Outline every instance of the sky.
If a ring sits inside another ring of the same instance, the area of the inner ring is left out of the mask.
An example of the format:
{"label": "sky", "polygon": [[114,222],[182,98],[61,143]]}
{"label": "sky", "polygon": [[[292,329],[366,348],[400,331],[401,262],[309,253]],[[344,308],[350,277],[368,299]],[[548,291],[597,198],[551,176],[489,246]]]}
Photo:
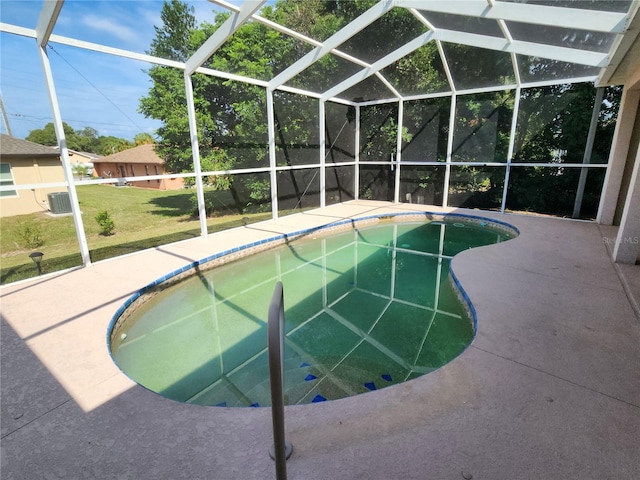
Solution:
{"label": "sky", "polygon": [[[146,118],[138,112],[139,99],[147,94],[151,85],[149,77],[145,72],[151,64],[52,43],[52,48],[47,49],[63,121],[76,130],[91,127],[98,131],[98,135],[113,136],[131,140],[138,133],[152,133],[161,125],[158,121]],[[53,33],[64,36],[141,53],[147,51],[155,34],[154,25],[161,25],[160,14],[164,2],[155,0],[65,0]],[[54,119],[35,39],[0,32],[0,92],[12,136],[24,139],[33,129],[41,129]],[[36,28],[43,0],[0,0],[0,22],[32,29]],[[215,5],[204,0],[191,0],[187,2],[194,7],[197,22],[207,21],[213,23]],[[0,116],[0,133],[8,133],[7,126]]]}

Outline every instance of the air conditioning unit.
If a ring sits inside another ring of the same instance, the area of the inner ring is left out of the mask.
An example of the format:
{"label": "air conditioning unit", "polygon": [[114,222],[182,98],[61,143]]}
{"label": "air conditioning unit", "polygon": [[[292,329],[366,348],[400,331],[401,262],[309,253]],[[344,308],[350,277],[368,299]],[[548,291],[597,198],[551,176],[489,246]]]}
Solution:
{"label": "air conditioning unit", "polygon": [[53,214],[60,214],[71,213],[72,211],[71,205],[68,192],[57,192],[48,194],[48,199],[50,210]]}

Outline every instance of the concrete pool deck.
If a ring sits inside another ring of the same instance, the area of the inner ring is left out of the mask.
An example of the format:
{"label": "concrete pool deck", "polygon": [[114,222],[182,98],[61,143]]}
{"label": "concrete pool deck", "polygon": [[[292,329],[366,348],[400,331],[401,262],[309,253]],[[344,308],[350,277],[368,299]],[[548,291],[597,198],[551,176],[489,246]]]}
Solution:
{"label": "concrete pool deck", "polygon": [[551,218],[379,202],[355,201],[140,252],[79,269],[1,288],[1,479],[179,479],[275,479],[275,467],[267,453],[272,442],[270,408],[232,409],[181,404],[163,398],[134,384],[111,362],[104,339],[109,321],[122,303],[143,286],[176,269],[230,247],[347,218],[393,212],[421,210],[464,213],[502,220],[520,229],[520,236],[512,241],[462,252],[453,260],[453,269],[477,310],[478,336],[462,355],[436,372],[397,386],[341,400],[286,408],[287,437],[295,447],[287,466],[290,479],[595,479],[635,479],[640,468],[640,325],[637,309],[640,298],[640,266],[612,265],[606,245],[616,236],[616,228]]}

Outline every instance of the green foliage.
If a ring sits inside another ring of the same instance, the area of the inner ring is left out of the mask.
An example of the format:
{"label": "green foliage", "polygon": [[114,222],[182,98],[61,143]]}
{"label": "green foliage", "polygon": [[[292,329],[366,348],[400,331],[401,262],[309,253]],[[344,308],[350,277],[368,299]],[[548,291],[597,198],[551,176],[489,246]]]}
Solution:
{"label": "green foliage", "polygon": [[249,187],[250,191],[249,195],[253,202],[254,203],[262,205],[270,201],[271,194],[270,187],[270,180],[256,180],[249,183]]}
{"label": "green foliage", "polygon": [[156,36],[152,42],[150,50],[147,53],[172,60],[186,62],[191,52],[188,48],[193,30],[197,27],[194,15],[194,7],[186,4],[177,0],[166,0],[161,12],[162,27],[154,26]]}
{"label": "green foliage", "polygon": [[[58,145],[54,124],[50,122],[42,129],[31,130],[29,134],[25,139],[29,141],[43,145],[52,146]],[[72,127],[63,122],[63,130],[66,136],[71,136],[75,133]],[[70,147],[68,142],[69,149]]]}
{"label": "green foliage", "polygon": [[[264,89],[256,86],[195,74],[193,80],[200,155],[204,159],[217,147],[227,153],[227,164],[233,169],[257,167],[268,155],[266,97]],[[293,38],[279,33],[257,22],[251,22],[242,26],[203,66],[268,81],[307,52],[308,48]],[[166,168],[172,172],[193,171],[183,74],[171,67],[155,66],[148,71],[153,83],[147,96],[141,99],[139,109],[145,116],[161,120],[162,125],[157,132],[159,139],[159,154],[166,160]],[[261,13],[265,17],[322,41],[376,3],[372,1],[341,2],[280,0],[273,5],[266,6]],[[287,158],[288,154],[314,156],[318,141],[317,101],[277,91],[276,107],[277,141],[283,164],[308,163],[308,159]],[[192,8],[176,0],[165,2],[161,16],[163,24],[158,27],[149,53],[182,61],[192,55],[227,18],[228,14],[217,15],[214,24],[203,23],[197,27]],[[349,42],[349,49],[379,58],[381,45],[391,38],[398,42],[415,38],[424,28],[405,9],[393,9],[371,28],[383,30],[386,34],[359,35]],[[322,87],[328,87],[335,77],[336,59],[329,55],[300,75],[291,80],[291,85],[316,91]],[[414,75],[423,84],[432,84],[436,76],[426,65]],[[392,138],[398,128],[392,120],[383,135]],[[429,58],[438,54],[432,47],[427,47],[420,58]],[[383,142],[395,144],[395,137]],[[404,130],[403,137],[408,138],[408,132]]]}
{"label": "green foliage", "polygon": [[[268,142],[265,88],[199,74],[192,76],[201,160],[204,172],[267,166]],[[593,84],[522,88],[513,162],[581,163],[594,95]],[[398,104],[367,105],[360,109],[360,160],[387,161],[396,154],[399,130],[405,160],[439,162],[447,160],[451,98],[425,100],[411,111],[411,101],[405,102],[404,125],[398,125]],[[457,96],[451,160],[455,162],[506,163],[515,105],[515,90]],[[267,81],[307,54],[309,46],[257,22],[246,22],[202,66]],[[140,100],[139,111],[148,117],[160,120],[157,149],[169,172],[193,172],[192,157],[183,75],[178,69],[156,65],[147,70],[153,83],[147,95]],[[315,162],[319,143],[317,100],[280,91],[274,91],[277,165],[299,165]],[[278,0],[260,10],[264,17],[322,42],[375,4],[376,0]],[[212,23],[196,24],[193,7],[178,0],[166,0],[149,54],[185,62],[231,14],[218,14]],[[510,54],[448,43],[443,45],[457,89],[514,84],[515,78]],[[372,62],[425,32],[425,27],[407,9],[394,8],[340,46],[342,51]],[[435,41],[430,42],[381,71],[385,78],[405,95],[449,90],[449,86]],[[453,191],[469,206],[500,205],[503,186],[497,169],[461,168]],[[320,93],[353,73],[344,61],[333,55],[327,55],[285,83],[291,86]],[[265,200],[264,178],[248,173],[240,186],[226,175],[208,177],[206,184],[231,193],[238,213]],[[543,175],[551,178],[558,192],[570,192],[570,175],[553,174],[543,169],[527,169],[512,177],[519,195],[510,197],[519,208],[537,210],[541,200],[516,183]],[[599,162],[607,157],[620,95],[608,91],[592,158]],[[380,199],[393,198],[393,182],[389,171],[373,168],[361,175],[361,194]],[[528,82],[539,72],[546,78],[563,78],[568,64],[544,59],[530,59],[528,69],[520,71]],[[373,76],[339,95],[363,102],[389,90]],[[411,188],[434,192],[435,198],[442,198],[443,192],[432,180],[443,176],[435,173],[432,179],[417,180]],[[291,174],[289,197],[300,203],[305,187]],[[356,114],[347,111],[346,120],[352,122]],[[353,158],[356,152],[345,151],[345,156]]]}
{"label": "green foliage", "polygon": [[456,120],[452,160],[459,162],[507,162],[507,157],[510,131],[513,115],[514,95],[513,91],[509,91],[462,96],[458,101],[456,111]]}
{"label": "green foliage", "polygon": [[[233,159],[229,158],[224,150],[216,147],[211,150],[206,156],[200,159],[201,171],[206,172],[222,171],[229,170],[233,165]],[[202,177],[204,186],[211,187],[220,190],[225,190],[230,188],[232,180],[232,175],[211,175]],[[193,187],[195,184],[195,178],[184,178],[185,187]]]}
{"label": "green foliage", "polygon": [[109,155],[123,151],[133,147],[135,144],[124,139],[111,136],[102,136],[98,138],[98,144],[95,148],[95,151],[91,151],[92,153],[96,153],[100,155]]}
{"label": "green foliage", "polygon": [[101,235],[108,236],[112,235],[115,228],[115,224],[107,210],[101,210],[95,217],[96,221],[100,227],[100,231]]}
{"label": "green foliage", "polygon": [[134,136],[134,142],[135,146],[138,146],[148,144],[154,144],[155,140],[151,134],[147,133],[140,133]]}
{"label": "green foliage", "polygon": [[[582,163],[596,89],[589,83],[523,89],[515,142],[514,162],[557,163],[559,167],[564,163]],[[571,216],[580,170],[576,169],[529,167],[511,169],[507,207],[512,210],[520,210]],[[608,158],[619,99],[620,89],[615,87],[607,89],[600,116],[591,162],[604,162]],[[597,209],[597,197],[602,187],[602,174],[591,170],[587,177],[582,216],[592,219]]]}
{"label": "green foliage", "polygon": [[[393,105],[373,106],[361,108],[361,157],[367,160],[380,161],[386,161],[390,160],[392,155],[395,155],[397,147],[398,126],[397,122],[398,108],[394,103]],[[407,126],[403,126],[401,135],[404,142],[410,142],[413,136],[409,132]]]}
{"label": "green foliage", "polygon": [[21,243],[24,248],[31,249],[40,247],[44,244],[42,228],[36,223],[30,223],[32,222],[21,225],[18,230],[19,239],[21,239]]}
{"label": "green foliage", "polygon": [[[108,155],[122,151],[131,148],[136,145],[128,140],[111,136],[99,136],[97,130],[88,126],[80,130],[75,130],[70,126],[63,122],[63,129],[66,141],[67,148],[73,150],[83,152],[93,153],[101,155]],[[53,146],[59,145],[53,123],[47,123],[43,129],[33,129],[25,139],[42,145]],[[147,134],[138,134],[141,135],[149,135]]]}
{"label": "green foliage", "polygon": [[[204,195],[205,212],[208,217],[215,217],[229,215],[257,213],[270,211],[270,181],[257,179],[246,182],[244,185],[237,185],[233,189],[223,190],[213,188],[205,190]],[[191,212],[192,216],[198,216],[198,210],[197,195],[194,190],[190,196]]]}
{"label": "green foliage", "polygon": [[80,164],[76,164],[72,166],[72,170],[74,174],[75,175],[81,178],[86,177],[90,168],[86,165]]}

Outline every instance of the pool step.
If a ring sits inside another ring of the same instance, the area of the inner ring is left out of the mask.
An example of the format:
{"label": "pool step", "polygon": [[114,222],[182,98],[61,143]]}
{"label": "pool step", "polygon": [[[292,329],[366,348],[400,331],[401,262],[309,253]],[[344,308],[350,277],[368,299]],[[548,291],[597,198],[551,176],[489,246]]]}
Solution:
{"label": "pool step", "polygon": [[[204,389],[190,400],[190,403],[219,406],[259,406],[270,405],[269,374],[268,365],[264,358],[258,358],[243,367]],[[298,373],[301,360],[297,358],[285,359],[283,367],[286,379]]]}
{"label": "pool step", "polygon": [[[312,403],[335,399],[379,389],[396,383],[391,373],[377,373],[348,364],[342,359],[334,358],[318,359],[313,363],[295,357],[284,360],[284,394],[285,404]],[[194,404],[233,407],[251,407],[270,406],[271,402],[269,385],[268,366],[262,363],[256,363],[241,370],[209,387],[191,400]]]}

